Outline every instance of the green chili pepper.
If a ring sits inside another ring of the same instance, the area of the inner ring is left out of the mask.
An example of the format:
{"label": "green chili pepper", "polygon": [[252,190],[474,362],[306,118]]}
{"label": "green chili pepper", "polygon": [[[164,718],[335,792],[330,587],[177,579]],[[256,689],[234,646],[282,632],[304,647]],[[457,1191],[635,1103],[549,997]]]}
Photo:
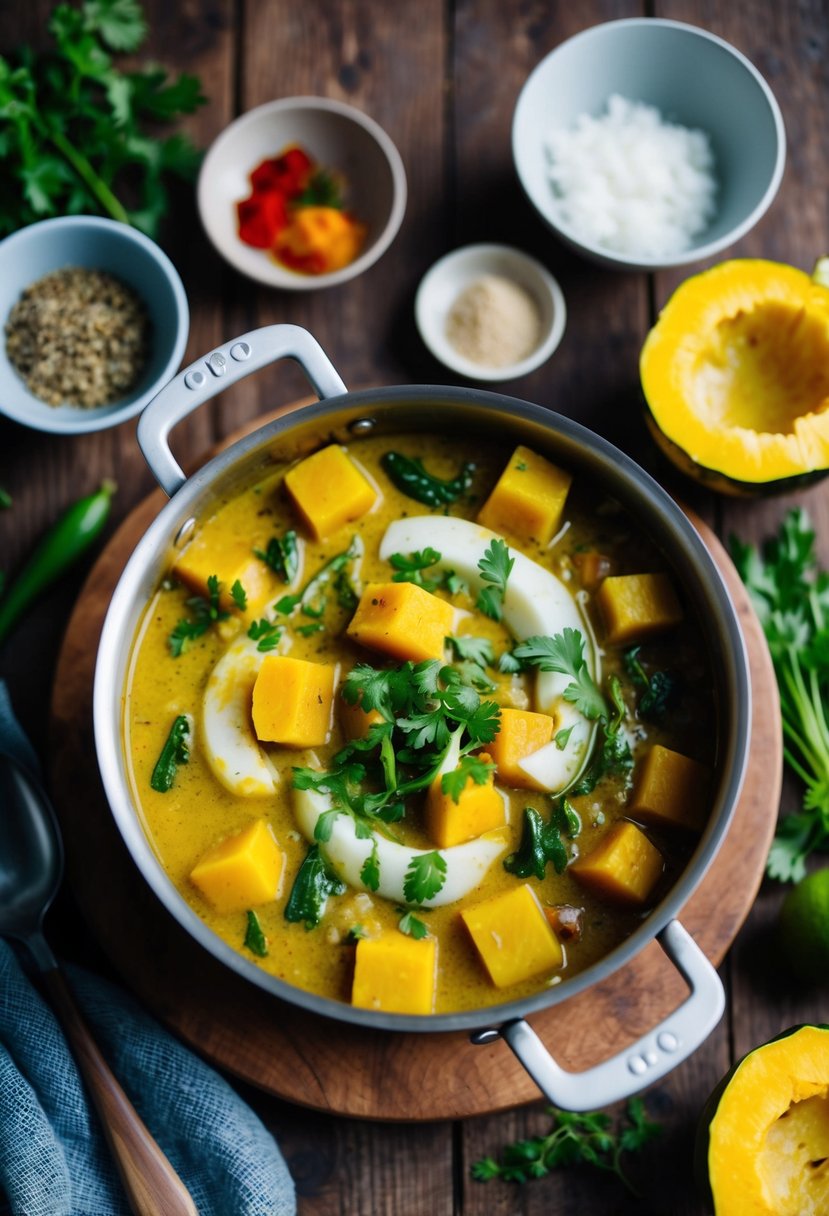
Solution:
{"label": "green chili pepper", "polygon": [[114,481],[105,480],[98,491],[72,504],[44,535],[37,545],[0,602],[0,641],[2,641],[26,609],[40,593],[69,568],[98,538],[109,515],[111,500],[116,488]]}
{"label": "green chili pepper", "polygon": [[394,485],[411,499],[432,507],[439,507],[453,502],[470,487],[476,468],[474,463],[468,462],[463,464],[460,472],[455,478],[443,480],[428,473],[420,459],[408,457],[398,452],[386,452],[381,459],[381,464]]}
{"label": "green chili pepper", "polygon": [[178,715],[175,719],[152,773],[150,781],[151,788],[157,792],[166,793],[172,787],[179,764],[187,764],[189,760],[189,740],[191,732],[191,723],[188,715]]}

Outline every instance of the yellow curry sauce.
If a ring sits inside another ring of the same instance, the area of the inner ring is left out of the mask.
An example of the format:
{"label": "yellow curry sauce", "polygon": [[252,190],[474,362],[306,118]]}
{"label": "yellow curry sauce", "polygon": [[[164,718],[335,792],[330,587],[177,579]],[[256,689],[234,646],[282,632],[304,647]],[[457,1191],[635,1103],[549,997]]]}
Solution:
{"label": "yellow curry sauce", "polygon": [[[262,614],[227,607],[228,615],[172,655],[170,638],[181,618],[187,619],[193,590],[178,584],[172,571],[147,608],[132,656],[124,725],[133,794],[151,843],[178,891],[212,930],[264,970],[299,988],[350,1002],[355,948],[349,934],[356,927],[369,938],[398,933],[404,908],[364,889],[329,896],[323,917],[315,929],[286,921],[284,911],[294,880],[310,846],[295,820],[292,768],[309,763],[309,752],[264,744],[280,779],[273,797],[244,797],[230,793],[213,774],[200,741],[202,702],[208,678],[229,644]],[[456,905],[412,910],[438,942],[434,1012],[472,1009],[522,997],[568,978],[599,959],[630,934],[681,870],[696,843],[696,833],[669,827],[642,827],[664,858],[664,872],[642,907],[625,905],[594,891],[567,869],[559,875],[549,863],[543,879],[515,877],[502,863],[520,845],[524,807],[534,807],[548,821],[553,800],[545,792],[506,788],[509,842],[476,889]],[[508,544],[555,574],[578,596],[601,657],[601,685],[617,674],[626,712],[623,727],[635,763],[631,774],[604,776],[590,793],[567,796],[582,825],[577,837],[563,839],[571,861],[588,855],[626,813],[634,780],[650,747],[658,743],[709,766],[713,765],[713,682],[698,627],[687,611],[679,624],[643,641],[637,657],[642,672],[668,672],[676,684],[667,711],[647,718],[636,711],[644,691],[623,661],[628,645],[607,646],[595,596],[603,576],[665,571],[664,559],[613,500],[598,498],[596,488],[576,477],[567,497],[562,527],[549,546],[508,535]],[[220,555],[229,542],[265,552],[270,538],[295,530],[300,538],[301,568],[291,590],[301,586],[328,561],[361,536],[365,549],[354,583],[389,582],[394,571],[377,550],[391,521],[430,513],[430,508],[401,492],[385,472],[380,460],[390,450],[421,458],[431,475],[453,479],[465,459],[475,463],[471,487],[436,513],[474,519],[504,469],[506,451],[496,444],[412,434],[367,438],[351,445],[347,453],[380,492],[372,510],[320,540],[313,540],[284,491],[284,467],[270,466],[256,483],[217,507],[198,532]],[[527,882],[543,906],[563,905],[579,910],[580,936],[563,941],[564,967],[503,989],[494,986],[461,920],[460,909]],[[247,913],[217,913],[189,879],[195,864],[218,843],[264,816],[285,858],[278,897],[254,908],[267,943],[267,955],[257,958],[245,945]],[[394,660],[353,643],[344,633],[352,614],[330,589],[322,616],[277,614],[293,658],[338,665],[340,683],[357,662],[387,668]],[[516,644],[502,624],[480,614],[471,595],[442,586],[432,592],[461,610],[455,632],[489,637],[496,657]],[[175,717],[190,714],[194,724],[187,763],[177,765],[171,788],[162,794],[151,788],[150,779]],[[532,709],[532,676],[501,673],[495,663],[485,671],[495,689],[478,694],[503,706]],[[434,849],[425,832],[420,797],[408,801],[405,819],[389,826],[396,839],[414,848]],[[313,759],[323,767],[346,742],[335,707],[329,744],[313,748]],[[261,561],[269,603],[290,589]],[[590,589],[581,586],[588,568]]]}

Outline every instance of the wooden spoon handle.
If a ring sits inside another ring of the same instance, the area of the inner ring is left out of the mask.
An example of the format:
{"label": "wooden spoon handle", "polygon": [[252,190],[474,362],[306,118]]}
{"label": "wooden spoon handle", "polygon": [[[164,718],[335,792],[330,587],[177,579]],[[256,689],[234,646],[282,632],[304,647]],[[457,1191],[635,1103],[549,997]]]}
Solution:
{"label": "wooden spoon handle", "polygon": [[45,989],[59,1019],[99,1116],[131,1207],[136,1216],[198,1216],[198,1212],[188,1191],[129,1100],[95,1043],[61,971],[56,967],[42,973]]}

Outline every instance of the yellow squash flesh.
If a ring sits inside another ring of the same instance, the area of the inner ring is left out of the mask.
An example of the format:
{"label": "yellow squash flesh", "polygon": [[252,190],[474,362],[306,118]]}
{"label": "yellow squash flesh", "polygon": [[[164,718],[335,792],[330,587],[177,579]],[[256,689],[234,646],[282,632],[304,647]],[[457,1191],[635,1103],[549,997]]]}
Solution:
{"label": "yellow squash flesh", "polygon": [[829,1027],[802,1026],[752,1051],[735,1069],[711,1101],[717,1108],[708,1128],[708,1178],[716,1216],[824,1216],[829,1210]]}
{"label": "yellow squash flesh", "polygon": [[815,479],[829,473],[829,290],[816,279],[793,267],[766,260],[730,260],[685,281],[671,297],[645,342],[639,363],[642,385],[649,410],[648,423],[660,447],[677,466],[717,489],[734,493],[750,493],[791,488],[792,479]]}

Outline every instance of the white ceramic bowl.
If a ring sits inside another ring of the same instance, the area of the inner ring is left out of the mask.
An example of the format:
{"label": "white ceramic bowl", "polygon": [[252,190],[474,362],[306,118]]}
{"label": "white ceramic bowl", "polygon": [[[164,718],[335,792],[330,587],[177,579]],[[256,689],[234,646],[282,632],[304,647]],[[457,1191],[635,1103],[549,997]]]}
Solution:
{"label": "white ceramic bowl", "polygon": [[4,337],[0,335],[0,412],[17,422],[37,430],[66,434],[89,432],[111,427],[137,415],[177,371],[184,353],[189,331],[189,309],[182,281],[169,258],[148,236],[125,224],[93,215],[51,218],[25,227],[0,242],[0,330],[24,289],[47,274],[64,267],[84,267],[110,273],[133,289],[145,304],[152,324],[151,350],[141,378],[131,392],[121,400],[100,407],[50,406],[32,394],[7,357]]}
{"label": "white ceramic bowl", "polygon": [[[785,164],[785,133],[780,109],[767,83],[745,56],[718,37],[690,25],[656,18],[633,18],[592,26],[562,43],[536,66],[519,95],[512,126],[512,150],[516,170],[526,195],[548,225],[573,249],[607,266],[648,271],[703,260],[735,242],[755,225],[776,196]],[[560,218],[558,204],[548,177],[545,145],[551,129],[572,127],[581,114],[602,115],[612,94],[657,107],[664,119],[709,134],[719,187],[716,214],[687,250],[672,256],[652,257],[618,253],[585,239]]]}
{"label": "white ceramic bowl", "polygon": [[[203,162],[197,186],[198,208],[205,231],[215,248],[233,267],[249,277],[276,288],[298,291],[334,286],[354,278],[376,262],[392,242],[403,219],[407,195],[406,174],[399,154],[391,139],[375,121],[351,106],[322,97],[290,97],[266,103],[244,114],[228,126],[211,145]],[[346,182],[348,209],[369,229],[361,254],[347,266],[331,273],[319,275],[300,274],[281,266],[264,250],[245,245],[238,236],[236,204],[250,194],[249,175],[263,159],[278,155],[289,145],[298,144],[322,167],[338,170]]]}
{"label": "white ceramic bowl", "polygon": [[[446,255],[433,265],[421,281],[415,300],[415,318],[421,337],[434,356],[450,369],[470,379],[481,381],[500,381],[517,378],[535,369],[549,358],[560,343],[566,325],[566,306],[559,284],[540,262],[515,248],[496,244],[478,244],[460,248]],[[541,323],[539,341],[529,355],[519,362],[501,366],[488,366],[471,360],[457,351],[447,337],[447,322],[452,306],[465,289],[484,275],[494,275],[510,280],[528,292],[538,308]]]}

